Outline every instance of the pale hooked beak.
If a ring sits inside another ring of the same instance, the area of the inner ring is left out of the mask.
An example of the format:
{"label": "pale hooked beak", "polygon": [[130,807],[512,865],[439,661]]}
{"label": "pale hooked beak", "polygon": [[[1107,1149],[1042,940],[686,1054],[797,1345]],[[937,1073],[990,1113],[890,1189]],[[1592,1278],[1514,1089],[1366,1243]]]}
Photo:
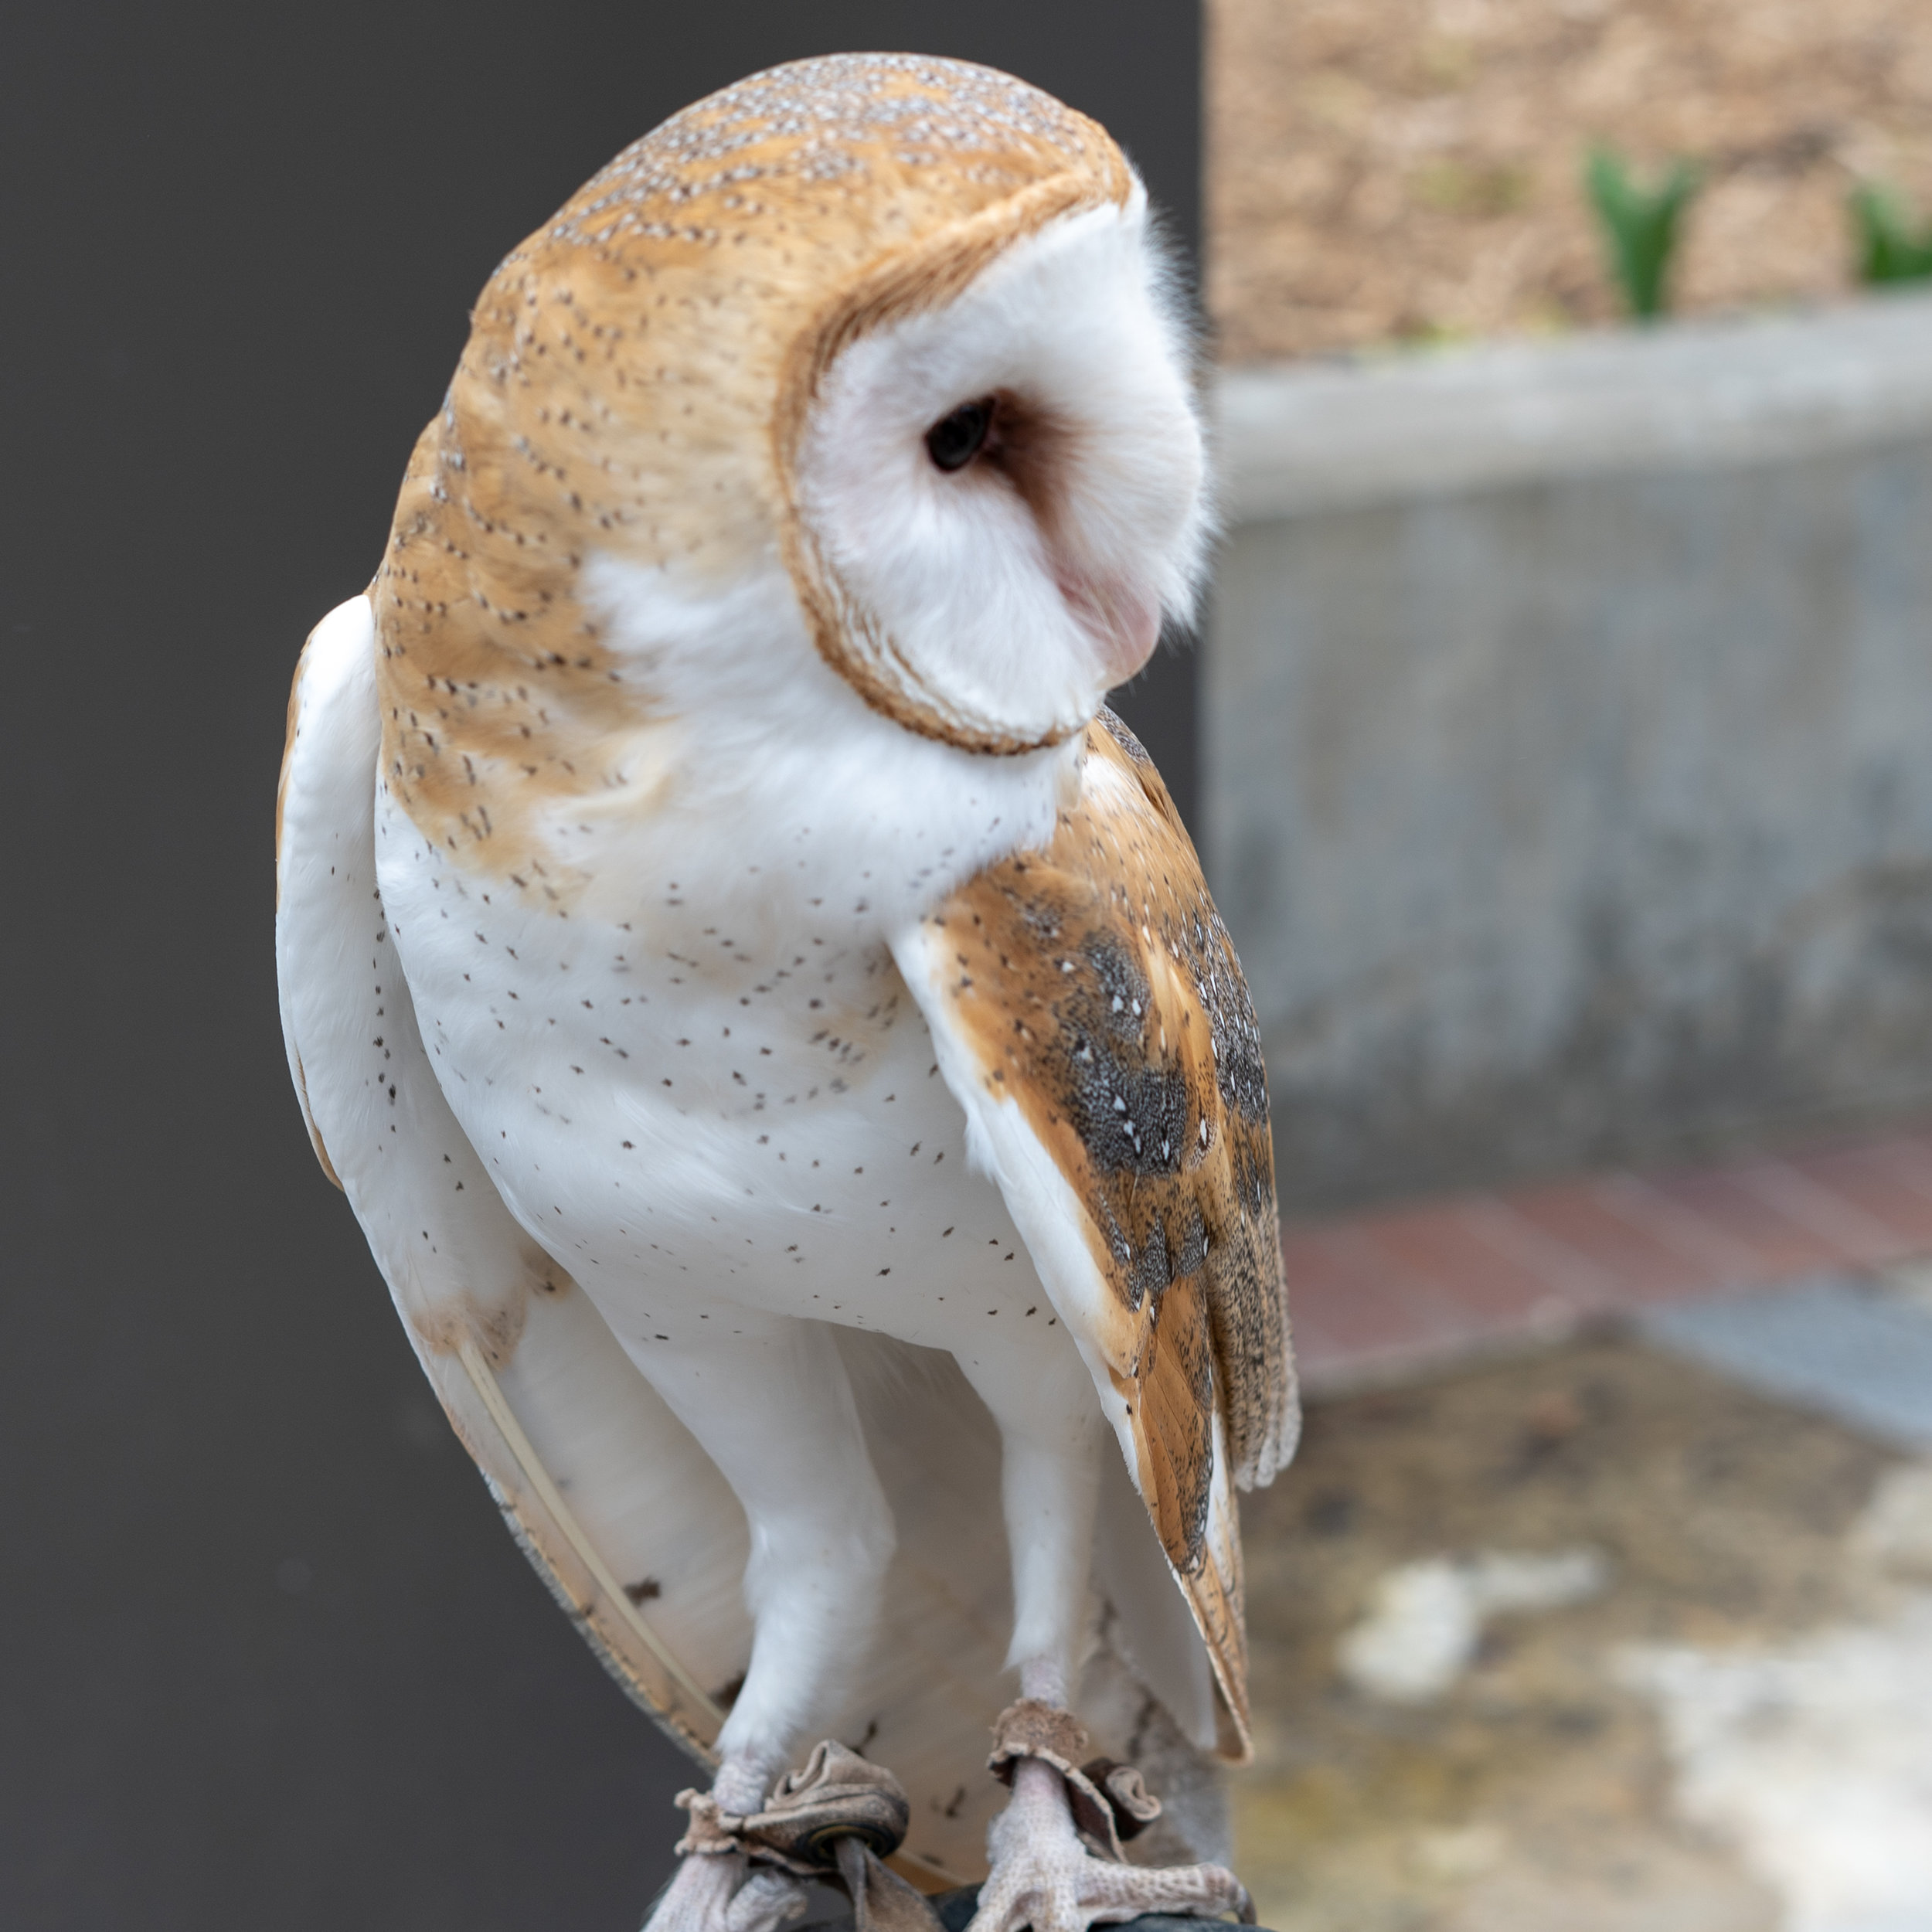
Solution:
{"label": "pale hooked beak", "polygon": [[1130,680],[1147,662],[1158,646],[1161,631],[1161,611],[1158,599],[1136,586],[1118,581],[1105,585],[1063,573],[1059,578],[1060,589],[1093,649],[1096,665],[1108,689]]}

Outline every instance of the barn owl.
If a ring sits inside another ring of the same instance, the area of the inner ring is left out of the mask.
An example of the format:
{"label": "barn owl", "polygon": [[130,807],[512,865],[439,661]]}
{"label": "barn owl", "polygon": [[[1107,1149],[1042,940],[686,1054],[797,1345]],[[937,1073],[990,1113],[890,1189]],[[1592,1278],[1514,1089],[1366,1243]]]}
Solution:
{"label": "barn owl", "polygon": [[[320,1159],[349,1197],[425,1369],[526,1547],[622,1682],[715,1772],[653,1923],[667,1930],[776,1924],[802,1896],[730,1835],[814,1736],[831,1735],[899,1776],[910,1816],[893,1868],[926,1889],[984,1876],[975,1932],[1061,1932],[1148,1910],[1240,1910],[1205,1760],[1247,1747],[1236,1488],[1273,1478],[1297,1427],[1258,1032],[1235,957],[1168,794],[1138,743],[1102,705],[1196,595],[1209,523],[1189,354],[1135,173],[1101,128],[1017,80],[938,59],[852,55],[782,66],[711,96],[627,148],[495,270],[443,406],[417,444],[376,577],[312,632],[297,669],[278,811],[277,959],[290,1066]],[[1168,1814],[1124,1850],[1150,1805],[1085,1752],[1157,1760]]]}

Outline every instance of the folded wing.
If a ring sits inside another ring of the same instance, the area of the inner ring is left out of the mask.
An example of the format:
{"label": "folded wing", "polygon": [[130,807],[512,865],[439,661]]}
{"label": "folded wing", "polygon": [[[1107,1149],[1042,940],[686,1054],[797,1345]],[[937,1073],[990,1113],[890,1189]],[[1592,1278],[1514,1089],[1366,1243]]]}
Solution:
{"label": "folded wing", "polygon": [[1232,1489],[1269,1481],[1293,1454],[1298,1419],[1281,1263],[1265,1077],[1256,1020],[1233,951],[1165,785],[1125,726],[1107,713],[1088,731],[1078,798],[1063,810],[1048,849],[1012,856],[979,874],[896,943],[897,961],[934,1034],[945,1077],[967,1111],[978,1154],[995,1175],[1060,1317],[1080,1344],[1150,1519],[1208,1648],[1226,1709],[1223,1749],[1244,1753],[1248,1730],[1239,1535]]}

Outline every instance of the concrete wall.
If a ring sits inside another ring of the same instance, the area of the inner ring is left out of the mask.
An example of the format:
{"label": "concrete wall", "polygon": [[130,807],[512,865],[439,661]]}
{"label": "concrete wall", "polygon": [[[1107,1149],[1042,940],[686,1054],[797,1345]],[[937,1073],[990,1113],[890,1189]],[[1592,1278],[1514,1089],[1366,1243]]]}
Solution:
{"label": "concrete wall", "polygon": [[1223,379],[1222,444],[1231,527],[1205,654],[1203,833],[1210,874],[1253,985],[1267,1043],[1284,1203],[1298,1207],[1680,1150],[1723,1134],[1837,1120],[1932,1101],[1932,301],[1912,296],[1821,317],[1704,325],[1384,366],[1239,373]]}

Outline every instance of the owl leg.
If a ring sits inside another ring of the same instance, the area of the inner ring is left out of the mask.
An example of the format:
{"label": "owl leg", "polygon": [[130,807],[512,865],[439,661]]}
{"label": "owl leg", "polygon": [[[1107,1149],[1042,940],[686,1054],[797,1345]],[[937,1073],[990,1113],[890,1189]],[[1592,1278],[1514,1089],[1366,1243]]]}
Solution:
{"label": "owl leg", "polygon": [[[733,1309],[727,1335],[701,1342],[656,1342],[631,1351],[638,1366],[717,1465],[747,1512],[752,1546],[744,1584],[755,1634],[747,1675],[717,1740],[721,1764],[712,1792],[726,1812],[753,1814],[802,1740],[828,1719],[869,1645],[896,1538],[890,1511],[866,1451],[850,1385],[831,1332],[815,1322]],[[689,1854],[649,1920],[650,1932],[767,1932],[804,1906],[803,1889],[769,1871],[750,1876],[742,1853]]]}
{"label": "owl leg", "polygon": [[1063,1686],[1070,1676],[1083,1631],[1106,1426],[1095,1404],[1090,1376],[1071,1342],[1058,1339],[1063,1332],[1046,1331],[1031,1348],[988,1349],[955,1359],[993,1415],[1002,1440],[1002,1500],[1013,1573],[1015,1623],[1006,1665],[1023,1673],[1049,1668]]}
{"label": "owl leg", "polygon": [[[1002,1498],[1015,1579],[1015,1634],[1008,1665],[1019,1666],[1022,1696],[1046,1730],[1083,1740],[1084,1731],[1067,1708],[1077,1646],[1082,1631],[1102,1454],[1113,1452],[1085,1365],[1070,1347],[1002,1362],[984,1357],[961,1365],[994,1413],[1002,1435]],[[1012,1800],[988,1828],[989,1872],[968,1932],[1083,1932],[1093,1923],[1124,1920],[1148,1913],[1216,1915],[1232,1910],[1251,1920],[1249,1896],[1232,1873],[1219,1866],[1138,1867],[1094,1855],[1080,1834],[1063,1771],[1043,1757],[1020,1754],[1012,1764]]]}

